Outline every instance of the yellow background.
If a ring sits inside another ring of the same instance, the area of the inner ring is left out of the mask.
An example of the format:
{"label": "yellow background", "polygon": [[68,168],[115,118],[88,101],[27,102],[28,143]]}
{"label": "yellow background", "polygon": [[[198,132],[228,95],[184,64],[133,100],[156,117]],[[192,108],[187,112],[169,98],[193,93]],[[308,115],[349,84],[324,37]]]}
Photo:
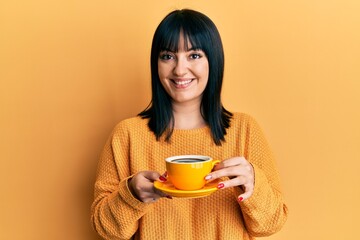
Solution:
{"label": "yellow background", "polygon": [[98,240],[90,226],[89,215],[97,160],[106,139],[116,123],[143,110],[150,101],[150,86],[149,57],[152,34],[162,18],[172,9],[188,7],[204,12],[216,23],[222,36],[226,55],[226,64],[223,100],[229,110],[247,112],[255,117],[261,125],[277,157],[285,197],[290,210],[289,219],[282,231],[268,239],[290,240],[311,239],[360,239],[359,225],[360,177],[360,0],[326,0],[218,1],[214,0],[184,1],[159,0],[145,1],[85,1],[5,0],[0,3],[0,184],[1,189],[0,220],[0,239],[53,240]]}

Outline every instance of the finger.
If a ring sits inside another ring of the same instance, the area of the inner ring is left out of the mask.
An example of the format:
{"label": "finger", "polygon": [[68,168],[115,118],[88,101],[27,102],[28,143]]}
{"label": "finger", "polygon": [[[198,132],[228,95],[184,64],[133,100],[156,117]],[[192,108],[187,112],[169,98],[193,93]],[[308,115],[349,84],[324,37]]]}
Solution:
{"label": "finger", "polygon": [[142,196],[141,200],[146,203],[156,202],[159,199],[166,196],[166,195],[159,191],[154,191],[152,192],[146,192],[142,194]]}
{"label": "finger", "polygon": [[159,178],[158,180],[161,182],[166,182],[167,180],[167,171],[165,171]]}
{"label": "finger", "polygon": [[154,189],[155,196],[153,197],[159,198],[163,197],[167,197],[169,195],[155,188]]}
{"label": "finger", "polygon": [[159,196],[161,196],[161,198],[165,198],[164,197],[169,199],[173,199],[173,197],[172,196],[168,194],[163,193]]}
{"label": "finger", "polygon": [[158,198],[154,197],[153,198],[151,197],[147,198],[144,198],[143,202],[146,203],[151,203],[156,202]]}
{"label": "finger", "polygon": [[160,175],[158,172],[152,171],[145,171],[143,174],[144,177],[149,180],[153,182],[154,181],[159,179]]}
{"label": "finger", "polygon": [[143,201],[148,203],[151,202],[155,202],[159,200],[160,198],[164,198],[164,197],[169,199],[173,199],[171,198],[173,197],[160,191],[156,189],[155,190],[153,194],[149,194],[148,197],[144,198],[143,197]]}
{"label": "finger", "polygon": [[234,166],[245,164],[249,163],[248,162],[244,157],[234,157],[222,161],[214,167],[214,170],[218,170],[229,167]]}
{"label": "finger", "polygon": [[205,180],[211,180],[223,177],[231,177],[245,175],[243,176],[248,176],[250,175],[248,171],[249,171],[248,168],[241,166],[233,166],[235,167],[222,168],[224,169],[217,170],[210,173],[205,177]]}
{"label": "finger", "polygon": [[[155,188],[154,187],[154,191],[161,197],[165,197],[169,199],[172,199],[172,196],[164,193],[164,192],[161,191]],[[167,180],[167,171],[166,171],[159,177],[159,181],[164,182],[168,181]]]}
{"label": "finger", "polygon": [[154,191],[158,196],[158,198],[163,197],[165,197],[169,199],[173,199],[171,198],[173,197],[165,193],[160,190],[159,190],[154,187]]}
{"label": "finger", "polygon": [[251,194],[252,196],[254,189],[252,185],[252,187],[247,185],[245,185],[245,192],[242,194],[238,196],[238,201],[241,202],[251,197]]}
{"label": "finger", "polygon": [[147,198],[143,199],[143,202],[146,203],[153,203],[157,201],[159,199],[157,198],[153,197],[155,198]]}
{"label": "finger", "polygon": [[243,176],[239,176],[239,177],[234,178],[230,180],[225,181],[218,183],[217,188],[219,189],[223,189],[231,187],[240,186],[245,184],[249,181]]}

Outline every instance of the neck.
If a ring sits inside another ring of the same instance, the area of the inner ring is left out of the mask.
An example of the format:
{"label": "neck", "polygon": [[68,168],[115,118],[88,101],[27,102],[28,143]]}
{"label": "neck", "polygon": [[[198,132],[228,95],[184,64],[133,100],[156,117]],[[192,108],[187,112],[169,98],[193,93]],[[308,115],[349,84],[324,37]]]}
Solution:
{"label": "neck", "polygon": [[174,116],[175,124],[175,129],[194,129],[203,127],[207,124],[206,123],[201,114],[200,108],[200,104],[193,105],[177,104],[173,104],[172,107]]}

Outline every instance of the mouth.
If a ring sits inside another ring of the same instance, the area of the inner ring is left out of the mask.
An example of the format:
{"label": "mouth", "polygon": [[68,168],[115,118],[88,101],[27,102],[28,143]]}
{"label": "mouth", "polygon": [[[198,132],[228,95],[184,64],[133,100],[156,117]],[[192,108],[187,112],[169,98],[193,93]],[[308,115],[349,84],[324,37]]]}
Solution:
{"label": "mouth", "polygon": [[171,80],[177,88],[185,88],[191,84],[191,83],[194,79],[181,80],[177,80],[171,79]]}

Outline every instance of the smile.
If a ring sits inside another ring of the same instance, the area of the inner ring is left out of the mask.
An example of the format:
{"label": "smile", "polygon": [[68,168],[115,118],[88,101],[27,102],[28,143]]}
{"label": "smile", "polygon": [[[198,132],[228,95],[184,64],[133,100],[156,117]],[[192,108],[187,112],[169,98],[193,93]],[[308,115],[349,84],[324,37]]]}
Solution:
{"label": "smile", "polygon": [[188,86],[194,79],[189,79],[187,80],[170,80],[178,87],[179,87],[183,88]]}

